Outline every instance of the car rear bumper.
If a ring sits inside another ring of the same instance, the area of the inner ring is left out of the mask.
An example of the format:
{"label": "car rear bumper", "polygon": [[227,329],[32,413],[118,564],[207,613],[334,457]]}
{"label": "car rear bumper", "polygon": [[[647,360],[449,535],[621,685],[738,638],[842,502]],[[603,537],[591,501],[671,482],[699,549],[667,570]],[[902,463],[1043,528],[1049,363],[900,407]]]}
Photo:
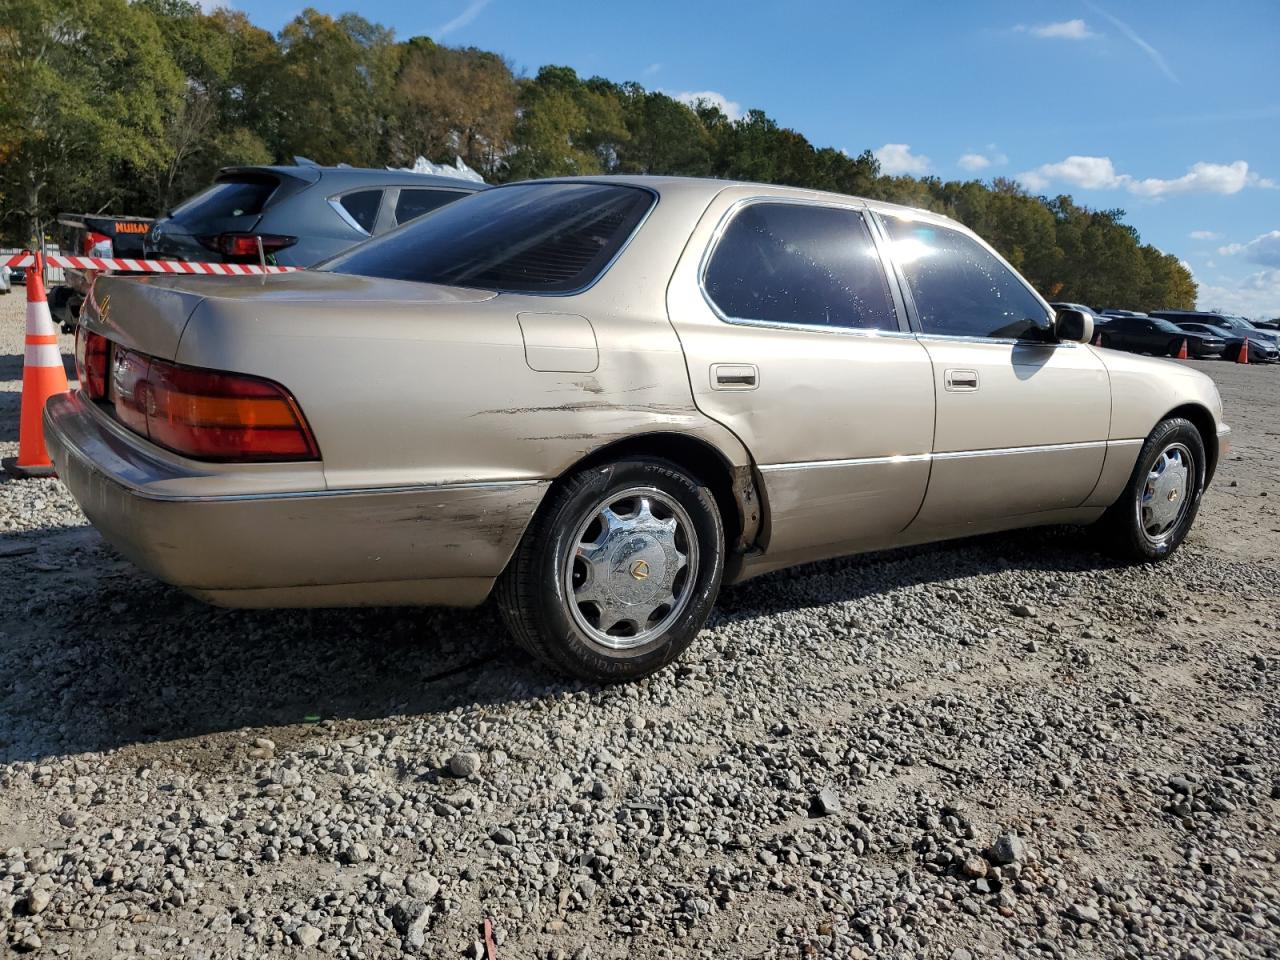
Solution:
{"label": "car rear bumper", "polygon": [[[261,490],[262,476],[240,467],[218,474],[223,493],[180,492],[185,478],[176,477],[173,462],[154,455],[142,439],[132,442],[78,393],[52,397],[44,411],[45,438],[58,475],[94,525],[113,546],[144,570],[205,600],[229,606],[477,605],[483,601],[513,552],[546,489],[548,481],[513,481],[349,490]],[[198,492],[218,470],[218,465],[192,463],[187,488]],[[243,492],[225,492],[229,485]]]}

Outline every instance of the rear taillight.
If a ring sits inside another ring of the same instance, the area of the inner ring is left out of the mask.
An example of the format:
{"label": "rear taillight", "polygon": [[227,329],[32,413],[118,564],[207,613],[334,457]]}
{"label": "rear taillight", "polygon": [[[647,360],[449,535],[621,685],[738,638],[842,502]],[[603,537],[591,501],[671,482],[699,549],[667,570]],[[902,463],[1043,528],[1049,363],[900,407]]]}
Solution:
{"label": "rear taillight", "polygon": [[79,325],[76,332],[75,353],[77,375],[81,388],[91,400],[102,400],[106,394],[107,363],[108,357],[108,342],[105,337],[87,330],[83,325]]}
{"label": "rear taillight", "polygon": [[117,417],[123,424],[158,445],[193,459],[228,461],[290,461],[319,459],[319,451],[310,429],[294,398],[280,385],[262,378],[177,365],[117,347],[114,352],[111,393]]}
{"label": "rear taillight", "polygon": [[261,240],[263,257],[269,256],[296,243],[297,238],[283,235],[236,233],[223,233],[218,235],[199,237],[200,243],[206,247],[234,260],[256,261],[259,254],[258,244]]}

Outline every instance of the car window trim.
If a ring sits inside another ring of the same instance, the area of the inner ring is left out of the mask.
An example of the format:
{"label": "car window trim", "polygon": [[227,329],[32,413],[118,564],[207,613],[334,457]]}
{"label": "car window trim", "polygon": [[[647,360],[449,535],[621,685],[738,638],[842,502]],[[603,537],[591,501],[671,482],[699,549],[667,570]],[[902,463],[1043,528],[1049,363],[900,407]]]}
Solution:
{"label": "car window trim", "polygon": [[336,211],[346,224],[367,237],[372,237],[374,233],[365,229],[354,218],[342,205],[341,200],[348,195],[376,190],[380,192],[379,208],[375,216],[374,226],[376,230],[382,209],[382,204],[385,203],[388,187],[367,184],[362,186],[352,187],[331,195],[327,199],[328,204]]}
{"label": "car window trim", "polygon": [[384,189],[375,220],[372,235],[377,236],[382,234],[395,227],[394,207],[398,199],[401,187],[397,185],[388,185]]}
{"label": "car window trim", "polygon": [[887,229],[881,221],[881,217],[892,216],[899,219],[928,224],[936,228],[958,233],[976,242],[998,260],[1046,310],[1049,315],[1056,318],[1056,311],[1023,276],[988,243],[978,235],[957,224],[936,221],[932,219],[913,215],[914,211],[895,212],[891,213],[868,208],[869,212],[875,220],[885,242],[885,254],[893,263],[895,274],[901,284],[904,299],[908,302],[910,309],[908,318],[913,332],[921,339],[966,342],[978,342],[1072,348],[1079,345],[1072,342],[1057,341],[1053,342],[1032,340],[1014,337],[994,337],[986,336],[941,334],[924,331],[909,283],[898,259],[893,255],[892,246]]}
{"label": "car window trim", "polygon": [[[847,203],[837,200],[797,198],[761,194],[740,198],[732,203],[721,216],[703,252],[697,271],[697,286],[705,303],[718,319],[727,324],[803,332],[815,332],[859,336],[879,336],[911,338],[914,334],[907,324],[904,307],[887,270],[883,248],[867,216],[868,209],[864,201],[852,197]],[[838,324],[821,325],[792,323],[749,318],[729,317],[715,302],[706,287],[706,277],[710,262],[732,220],[745,207],[763,203],[821,207],[853,211],[860,214],[876,255],[894,310],[897,329],[864,328]]]}

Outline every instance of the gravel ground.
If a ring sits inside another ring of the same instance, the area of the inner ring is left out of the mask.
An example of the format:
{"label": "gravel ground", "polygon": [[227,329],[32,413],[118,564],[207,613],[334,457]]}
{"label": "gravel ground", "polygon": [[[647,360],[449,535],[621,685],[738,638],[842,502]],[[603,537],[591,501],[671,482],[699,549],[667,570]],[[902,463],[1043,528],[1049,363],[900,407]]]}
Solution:
{"label": "gravel ground", "polygon": [[[745,957],[1280,957],[1280,650],[1275,595],[1280,569],[1278,369],[1205,362],[1223,392],[1236,440],[1183,551],[1161,568],[1114,568],[1078,530],[1032,531],[808,566],[726,591],[709,627],[679,666],[636,686],[605,689],[560,680],[512,651],[491,611],[238,612],[209,608],[140,574],[106,548],[55,481],[0,482],[0,949],[73,957],[483,957],[482,924],[491,918],[498,958]],[[21,300],[0,298],[0,453],[15,446]]]}

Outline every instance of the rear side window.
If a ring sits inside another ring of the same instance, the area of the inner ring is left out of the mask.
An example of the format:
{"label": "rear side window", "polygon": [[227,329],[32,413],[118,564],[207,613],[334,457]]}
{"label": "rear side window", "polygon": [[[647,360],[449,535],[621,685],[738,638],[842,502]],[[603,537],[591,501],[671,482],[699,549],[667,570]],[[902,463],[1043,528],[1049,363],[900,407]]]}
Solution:
{"label": "rear side window", "polygon": [[1018,277],[980,244],[964,233],[934,224],[885,215],[884,222],[893,246],[894,255],[906,276],[925,334],[1011,339],[1025,336],[1048,317],[1047,310]]}
{"label": "rear side window", "polygon": [[462,192],[452,191],[401,188],[395,207],[395,217],[397,224],[403,224],[415,219],[463,196]]}
{"label": "rear side window", "polygon": [[358,191],[346,194],[339,198],[340,205],[360,227],[367,233],[372,233],[375,224],[382,196],[382,189]]}
{"label": "rear side window", "polygon": [[731,319],[806,326],[898,330],[892,298],[881,263],[862,214],[853,209],[778,202],[750,203],[735,214],[716,245],[703,278],[705,292],[722,314]]}
{"label": "rear side window", "polygon": [[219,219],[232,217],[257,215],[262,212],[279,183],[275,177],[251,175],[216,182],[210,187],[187,200],[173,210],[172,217],[193,220]]}
{"label": "rear side window", "polygon": [[336,272],[519,293],[562,293],[578,290],[595,281],[611,263],[654,204],[655,195],[641,188],[621,185],[574,182],[521,184],[474,193],[439,209],[436,213],[330,260],[322,268]]}

